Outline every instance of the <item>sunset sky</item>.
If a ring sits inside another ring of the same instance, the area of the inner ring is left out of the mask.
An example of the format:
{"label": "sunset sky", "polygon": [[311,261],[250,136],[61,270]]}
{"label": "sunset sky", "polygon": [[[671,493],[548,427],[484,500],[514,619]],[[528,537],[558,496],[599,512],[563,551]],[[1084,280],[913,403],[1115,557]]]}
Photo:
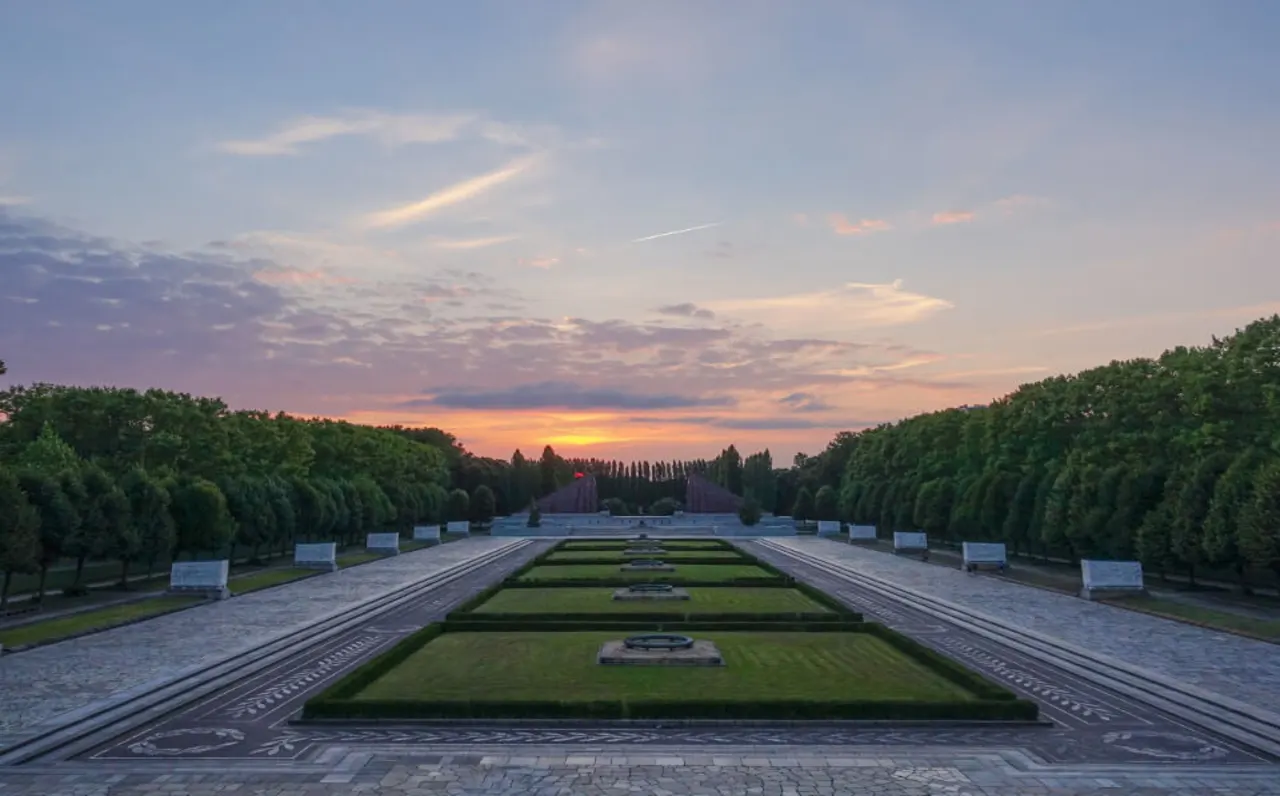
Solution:
{"label": "sunset sky", "polygon": [[0,381],[151,386],[221,396],[235,407],[447,428],[474,452],[504,457],[552,443],[561,454],[643,459],[712,456],[730,442],[788,463],[797,449],[816,454],[835,433],[947,406],[987,402],[1026,381],[1199,342],[1280,309],[1280,7],[1270,0],[772,1],[369,0],[0,1],[0,355],[10,370]]}

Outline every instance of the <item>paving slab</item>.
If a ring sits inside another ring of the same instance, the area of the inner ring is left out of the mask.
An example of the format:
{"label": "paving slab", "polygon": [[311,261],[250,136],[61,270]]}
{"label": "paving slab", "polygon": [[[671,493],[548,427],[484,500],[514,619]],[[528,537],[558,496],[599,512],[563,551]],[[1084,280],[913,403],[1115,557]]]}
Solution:
{"label": "paving slab", "polygon": [[989,615],[1082,648],[1099,653],[1227,697],[1274,710],[1280,703],[1280,656],[1276,645],[1031,587],[989,576],[976,576],[829,540],[799,537],[773,540],[780,546],[850,566],[863,573],[942,600]]}
{"label": "paving slab", "polygon": [[734,756],[710,764],[677,756],[619,755],[608,758],[550,754],[528,757],[494,754],[439,754],[424,750],[344,756],[337,765],[312,767],[309,771],[244,771],[158,766],[112,771],[72,768],[57,772],[0,771],[0,793],[4,796],[139,796],[162,793],[208,796],[231,793],[313,796],[360,793],[372,796],[422,796],[426,794],[599,796],[624,793],[663,794],[772,794],[874,794],[888,796],[990,796],[1129,794],[1152,796],[1213,793],[1222,796],[1280,793],[1280,780],[1267,771],[1192,773],[1149,766],[1099,772],[1085,768],[1022,768],[1001,755],[917,753],[886,758],[810,749],[779,758]]}
{"label": "paving slab", "polygon": [[427,577],[509,545],[512,540],[478,537],[422,550],[188,609],[142,622],[14,654],[0,657],[0,750],[26,730],[65,713],[82,709],[113,696],[253,648],[354,603],[391,593]]}

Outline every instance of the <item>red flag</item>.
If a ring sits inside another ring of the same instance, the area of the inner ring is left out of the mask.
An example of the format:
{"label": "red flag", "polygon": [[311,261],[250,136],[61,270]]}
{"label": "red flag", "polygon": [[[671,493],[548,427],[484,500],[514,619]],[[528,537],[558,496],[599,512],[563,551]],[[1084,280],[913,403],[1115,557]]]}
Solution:
{"label": "red flag", "polygon": [[582,478],[585,476],[582,472],[574,472],[576,473],[574,475],[575,479]]}

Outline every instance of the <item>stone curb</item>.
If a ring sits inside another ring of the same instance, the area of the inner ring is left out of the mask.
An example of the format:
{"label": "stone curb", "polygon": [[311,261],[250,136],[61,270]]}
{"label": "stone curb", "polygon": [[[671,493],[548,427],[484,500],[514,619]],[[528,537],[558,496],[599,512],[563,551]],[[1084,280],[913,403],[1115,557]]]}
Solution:
{"label": "stone curb", "polygon": [[826,561],[809,552],[797,550],[773,541],[761,540],[762,546],[856,583],[861,583],[939,619],[961,623],[968,629],[1155,707],[1261,751],[1280,757],[1280,716],[1241,702],[1081,648],[994,617],[857,571],[847,564]]}
{"label": "stone curb", "polygon": [[156,715],[168,713],[221,687],[230,679],[238,679],[327,640],[357,624],[379,616],[417,598],[421,595],[532,544],[528,539],[514,541],[434,573],[389,593],[376,596],[327,614],[248,649],[209,663],[199,664],[165,678],[141,685],[80,709],[61,714],[8,741],[0,753],[0,767],[22,763],[100,734],[109,729],[112,735],[124,732]]}

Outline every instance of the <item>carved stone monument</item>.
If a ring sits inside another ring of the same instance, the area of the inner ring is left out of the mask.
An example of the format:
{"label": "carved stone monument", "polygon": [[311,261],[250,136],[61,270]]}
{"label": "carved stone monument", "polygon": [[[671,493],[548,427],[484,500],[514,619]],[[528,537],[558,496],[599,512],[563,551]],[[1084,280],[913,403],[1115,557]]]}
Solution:
{"label": "carved stone monument", "polygon": [[600,648],[597,660],[602,665],[712,666],[724,666],[724,660],[715,644],[707,640],[696,640],[691,637],[673,634],[654,633],[633,636],[619,640],[607,641]]}
{"label": "carved stone monument", "polygon": [[1102,599],[1110,597],[1140,595],[1146,592],[1141,563],[1136,561],[1115,561],[1081,560],[1082,586],[1080,596],[1087,600]]}
{"label": "carved stone monument", "polygon": [[823,537],[839,536],[841,529],[841,523],[837,521],[819,520],[817,524],[817,535]]}
{"label": "carved stone monument", "polygon": [[469,521],[448,521],[446,529],[446,533],[470,536],[470,525]]}
{"label": "carved stone monument", "polygon": [[638,583],[615,590],[612,599],[619,601],[651,601],[690,600],[690,595],[686,589],[663,583]]}
{"label": "carved stone monument", "polygon": [[171,577],[168,593],[176,594],[203,596],[215,599],[225,599],[232,596],[228,588],[229,568],[229,560],[214,561],[176,562],[171,565]]}
{"label": "carved stone monument", "polygon": [[400,537],[398,533],[371,533],[367,535],[366,548],[368,552],[377,553],[385,555],[398,555],[400,552]]}
{"label": "carved stone monument", "polygon": [[928,556],[928,547],[927,534],[923,532],[894,532],[893,536],[894,554],[917,554],[926,560]]}
{"label": "carved stone monument", "polygon": [[334,571],[339,568],[336,559],[337,547],[336,543],[330,542],[328,543],[299,543],[295,545],[295,567],[328,571]]}
{"label": "carved stone monument", "polygon": [[875,526],[850,525],[848,533],[850,543],[857,543],[875,542],[877,539],[877,530]]}
{"label": "carved stone monument", "polygon": [[441,533],[439,525],[426,525],[424,526],[415,526],[413,530],[413,539],[417,541],[441,542]]}
{"label": "carved stone monument", "polygon": [[962,546],[962,554],[963,558],[962,569],[972,572],[982,568],[989,568],[996,569],[1002,572],[1007,569],[1007,560],[1006,545],[1002,543],[986,543],[964,542]]}

